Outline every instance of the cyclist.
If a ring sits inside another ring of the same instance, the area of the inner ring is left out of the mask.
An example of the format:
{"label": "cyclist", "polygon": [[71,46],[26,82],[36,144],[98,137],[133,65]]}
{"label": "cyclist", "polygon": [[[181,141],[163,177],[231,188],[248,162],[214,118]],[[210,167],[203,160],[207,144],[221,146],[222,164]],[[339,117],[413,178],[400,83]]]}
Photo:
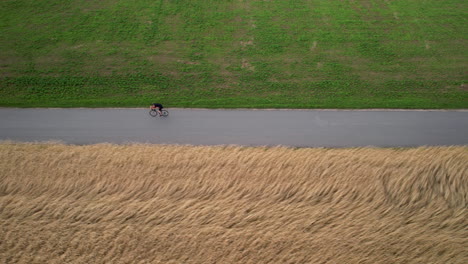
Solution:
{"label": "cyclist", "polygon": [[159,103],[154,103],[151,105],[151,109],[157,109],[157,110],[159,114],[159,115],[163,115],[162,114],[161,110],[163,109],[163,105]]}

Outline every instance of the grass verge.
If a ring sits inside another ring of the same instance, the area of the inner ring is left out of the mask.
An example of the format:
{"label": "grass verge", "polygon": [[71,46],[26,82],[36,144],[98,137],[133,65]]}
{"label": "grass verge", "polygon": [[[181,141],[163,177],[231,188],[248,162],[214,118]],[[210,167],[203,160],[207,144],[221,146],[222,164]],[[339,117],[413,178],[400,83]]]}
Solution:
{"label": "grass verge", "polygon": [[241,108],[400,108],[439,109],[468,108],[468,91],[466,82],[467,34],[466,19],[467,2],[462,0],[390,1],[355,0],[351,1],[304,0],[290,1],[209,1],[203,0],[181,1],[154,0],[124,1],[111,0],[95,1],[60,1],[4,0],[0,5],[0,106],[31,107],[140,107],[156,101],[171,107]]}

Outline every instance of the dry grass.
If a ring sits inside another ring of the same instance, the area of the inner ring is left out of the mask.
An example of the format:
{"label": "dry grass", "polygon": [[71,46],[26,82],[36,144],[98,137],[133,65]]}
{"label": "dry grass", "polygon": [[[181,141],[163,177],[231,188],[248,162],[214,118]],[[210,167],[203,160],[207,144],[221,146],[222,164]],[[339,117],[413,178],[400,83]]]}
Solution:
{"label": "dry grass", "polygon": [[468,147],[437,147],[402,149],[294,149],[290,148],[208,147],[147,145],[111,145],[69,146],[58,144],[22,144],[3,142],[0,146],[0,262],[5,263],[370,263],[468,263],[467,203],[468,199]]}

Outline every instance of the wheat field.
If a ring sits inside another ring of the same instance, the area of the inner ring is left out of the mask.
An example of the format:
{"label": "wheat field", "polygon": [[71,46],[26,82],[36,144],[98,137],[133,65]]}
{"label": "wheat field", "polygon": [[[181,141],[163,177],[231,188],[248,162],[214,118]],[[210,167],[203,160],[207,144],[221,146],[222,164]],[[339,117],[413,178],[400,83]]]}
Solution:
{"label": "wheat field", "polygon": [[147,145],[143,144],[114,145],[108,144],[77,146],[54,143],[28,143],[0,142],[0,263],[338,263],[461,263],[468,263],[468,147],[430,147],[391,149],[368,148],[334,149],[272,147]]}

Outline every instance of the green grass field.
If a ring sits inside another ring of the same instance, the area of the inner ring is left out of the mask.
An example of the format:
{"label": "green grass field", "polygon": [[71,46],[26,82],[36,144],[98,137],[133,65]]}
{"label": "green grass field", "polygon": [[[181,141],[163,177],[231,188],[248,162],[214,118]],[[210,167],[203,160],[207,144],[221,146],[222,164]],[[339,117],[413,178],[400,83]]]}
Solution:
{"label": "green grass field", "polygon": [[467,62],[468,2],[461,0],[347,0],[341,1],[319,0],[269,1],[157,0],[76,0],[62,1],[2,0],[0,6],[0,106],[79,107],[124,107],[145,106],[157,100],[169,107],[193,107],[222,108],[250,107],[259,108],[468,108]]}

